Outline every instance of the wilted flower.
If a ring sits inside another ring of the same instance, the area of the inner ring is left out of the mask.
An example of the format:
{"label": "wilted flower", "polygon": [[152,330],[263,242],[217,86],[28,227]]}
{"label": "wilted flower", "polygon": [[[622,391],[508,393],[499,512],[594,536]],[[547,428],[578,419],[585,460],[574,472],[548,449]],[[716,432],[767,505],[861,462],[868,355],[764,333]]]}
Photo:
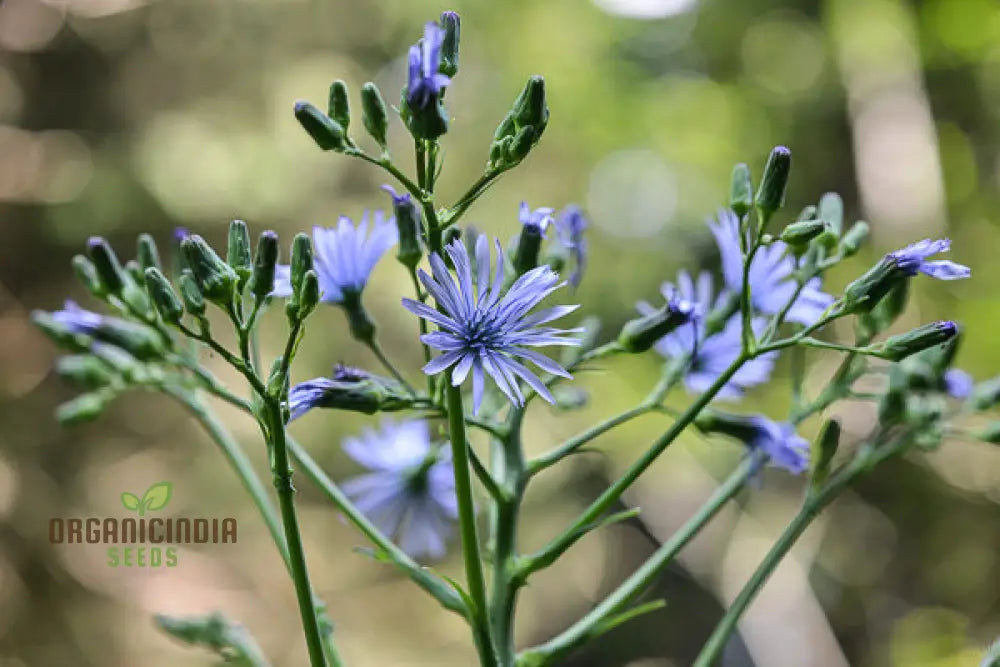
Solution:
{"label": "wilted flower", "polygon": [[550,403],[555,401],[541,380],[517,359],[526,359],[546,372],[564,377],[570,377],[566,370],[547,357],[528,348],[551,345],[579,345],[578,340],[561,336],[579,331],[539,326],[572,312],[579,306],[554,306],[528,316],[529,311],[548,295],[563,285],[558,276],[547,266],[536,267],[522,275],[505,294],[501,294],[504,277],[504,261],[499,241],[495,243],[496,263],[491,285],[490,280],[491,261],[489,243],[485,236],[479,236],[475,247],[477,291],[474,286],[469,252],[460,240],[453,241],[446,250],[455,268],[457,281],[450,275],[442,258],[436,252],[430,256],[433,278],[421,270],[418,277],[444,313],[412,299],[403,299],[403,305],[414,314],[439,326],[441,330],[421,336],[423,341],[443,353],[424,367],[425,374],[433,375],[452,368],[451,381],[457,387],[472,373],[474,410],[478,410],[484,393],[484,371],[489,374],[500,389],[515,405],[522,405],[524,398],[518,383],[519,377]]}
{"label": "wilted flower", "polygon": [[587,221],[580,207],[572,204],[565,207],[555,219],[556,241],[573,256],[575,266],[573,272],[569,277],[569,282],[575,287],[579,285],[586,267],[587,255],[587,245],[584,232],[588,225]]}
{"label": "wilted flower", "polygon": [[520,205],[519,216],[520,222],[526,227],[534,227],[543,238],[549,225],[554,222],[553,214],[555,209],[548,207],[542,207],[532,210],[526,202],[522,201]]}
{"label": "wilted flower", "polygon": [[[345,291],[357,294],[362,291],[376,263],[398,241],[398,231],[392,218],[386,219],[382,211],[374,211],[373,225],[369,235],[368,230],[368,212],[363,215],[360,224],[356,227],[349,217],[341,216],[336,228],[325,228],[317,226],[313,227],[314,267],[319,281],[323,302],[338,304],[345,303]],[[279,265],[276,269],[274,295],[284,297],[292,296],[289,265]]]}
{"label": "wilted flower", "polygon": [[291,421],[297,418],[314,408],[330,408],[371,414],[405,409],[413,405],[413,395],[396,380],[376,375],[362,369],[337,364],[332,377],[319,377],[297,384],[290,389],[288,395],[288,405]]}
{"label": "wilted flower", "polygon": [[425,25],[424,38],[410,48],[409,55],[408,83],[406,92],[407,104],[412,111],[420,111],[435,103],[442,90],[450,83],[450,78],[439,72],[441,60],[441,49],[446,33],[436,22],[429,22]]}
{"label": "wilted flower", "polygon": [[887,255],[899,269],[909,276],[914,276],[919,272],[940,280],[951,280],[967,278],[971,275],[971,268],[948,260],[926,261],[929,256],[950,250],[951,241],[947,239],[932,240],[924,239]]}
{"label": "wilted flower", "polygon": [[457,502],[455,494],[453,473],[448,452],[432,448],[427,422],[419,420],[396,422],[387,419],[382,421],[379,430],[366,429],[360,437],[347,437],[343,444],[344,451],[357,462],[372,472],[344,481],[342,488],[360,510],[386,535],[392,537],[405,552],[414,557],[441,558],[445,552],[445,544],[451,532],[451,524],[457,516]]}
{"label": "wilted flower", "polygon": [[[678,327],[655,343],[655,349],[667,358],[678,358],[693,355],[684,379],[687,390],[693,393],[701,393],[708,389],[742,352],[742,323],[738,315],[730,318],[722,330],[706,338],[704,318],[695,318],[690,324]],[[666,299],[679,298],[695,305],[696,312],[708,313],[723,300],[716,299],[713,293],[713,280],[707,272],[700,273],[696,286],[689,273],[683,270],[678,273],[677,286],[665,282],[661,290]],[[717,394],[717,398],[728,399],[740,398],[746,388],[765,382],[769,377],[773,367],[775,353],[768,353],[745,362]],[[756,334],[762,333],[766,324],[761,318],[754,318],[751,325]],[[656,311],[650,304],[640,303],[637,308],[644,316]]]}
{"label": "wilted flower", "polygon": [[792,425],[786,422],[778,423],[759,415],[748,418],[752,429],[752,435],[746,441],[747,446],[754,450],[758,450],[766,454],[773,466],[783,468],[793,474],[800,474],[808,468],[810,447],[808,441],[798,435]]}
{"label": "wilted flower", "polygon": [[[795,293],[797,286],[794,276],[796,268],[793,256],[787,252],[788,248],[784,242],[777,241],[757,249],[749,268],[748,277],[752,307],[759,312],[771,315],[780,313]],[[710,221],[709,225],[720,251],[723,275],[726,288],[736,293],[741,293],[743,278],[743,255],[740,242],[739,219],[729,210],[720,210],[717,221]],[[807,324],[813,324],[835,299],[820,290],[821,281],[817,276],[806,283],[786,315],[787,320]]]}

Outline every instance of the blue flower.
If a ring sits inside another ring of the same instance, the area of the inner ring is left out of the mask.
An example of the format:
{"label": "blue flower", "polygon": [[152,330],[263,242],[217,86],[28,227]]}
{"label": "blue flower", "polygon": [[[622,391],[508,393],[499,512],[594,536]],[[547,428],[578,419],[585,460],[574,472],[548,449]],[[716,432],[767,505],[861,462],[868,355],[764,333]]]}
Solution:
{"label": "blue flower", "polygon": [[[690,324],[679,327],[659,340],[655,345],[656,351],[668,358],[680,358],[692,355],[684,380],[686,388],[693,393],[701,393],[708,389],[742,352],[742,323],[738,314],[730,318],[721,331],[707,337],[703,317],[696,317]],[[689,273],[683,270],[678,273],[677,286],[665,282],[661,290],[666,300],[678,299],[693,304],[697,313],[708,313],[723,302],[724,297],[714,298],[713,283],[710,273],[700,273],[696,286]],[[747,388],[767,381],[772,371],[776,353],[767,353],[744,363],[715,396],[722,399],[740,398]],[[753,318],[751,327],[759,336],[763,331],[767,323],[762,318]],[[641,303],[637,305],[641,314],[648,315],[656,310],[650,304]]]}
{"label": "blue flower", "polygon": [[52,319],[76,334],[93,335],[101,328],[106,319],[104,316],[81,308],[76,302],[67,299],[64,303],[64,310],[51,312]]}
{"label": "blue flower", "polygon": [[526,202],[522,201],[520,205],[519,218],[520,222],[526,227],[534,227],[543,238],[547,230],[548,226],[554,222],[553,214],[555,209],[549,207],[543,207],[532,210]]}
{"label": "blue flower", "polygon": [[572,204],[565,207],[555,219],[556,241],[573,255],[575,267],[568,281],[575,287],[579,286],[587,261],[587,244],[584,235],[588,223],[580,207]]}
{"label": "blue flower", "polygon": [[752,449],[763,452],[768,458],[773,466],[785,469],[793,474],[800,474],[808,468],[810,447],[809,442],[796,433],[794,426],[786,422],[777,423],[765,417],[759,415],[748,418],[750,433],[745,443]]}
{"label": "blue flower", "polygon": [[974,384],[972,377],[966,372],[959,369],[953,368],[946,371],[943,376],[944,389],[952,397],[958,399],[963,399],[967,397],[971,394]]}
{"label": "blue flower", "polygon": [[[758,249],[748,270],[751,304],[754,309],[764,314],[775,315],[781,312],[795,293],[797,286],[794,276],[796,265],[784,242],[777,241]],[[723,275],[726,288],[736,293],[741,293],[743,278],[743,254],[740,242],[739,220],[733,212],[727,209],[720,210],[717,222],[709,221],[709,225],[720,251]],[[809,325],[816,321],[827,307],[834,301],[834,297],[821,291],[820,286],[821,282],[818,277],[807,282],[786,315],[787,320]]]}
{"label": "blue flower", "polygon": [[469,251],[459,239],[445,248],[455,268],[457,280],[453,279],[440,255],[434,252],[430,257],[433,277],[421,270],[418,277],[443,312],[411,299],[403,299],[403,305],[414,314],[437,325],[441,330],[421,336],[423,341],[443,353],[424,367],[425,374],[433,375],[453,368],[450,381],[457,387],[472,373],[474,411],[478,411],[484,393],[484,372],[489,374],[500,390],[516,405],[523,405],[524,398],[517,379],[523,380],[541,396],[553,404],[554,399],[542,381],[517,359],[525,359],[548,373],[570,378],[566,370],[547,357],[528,348],[551,345],[580,345],[578,340],[561,336],[581,331],[537,326],[550,322],[575,310],[578,306],[556,306],[528,314],[538,303],[564,284],[548,266],[536,267],[519,277],[505,294],[501,294],[504,277],[504,259],[499,241],[495,241],[496,257],[495,272],[490,283],[491,261],[489,243],[485,236],[479,236],[475,248],[477,296]]}
{"label": "blue flower", "polygon": [[[359,294],[367,282],[371,272],[378,261],[398,241],[398,231],[392,218],[386,219],[382,211],[375,211],[372,232],[368,234],[368,212],[364,214],[357,228],[349,217],[341,216],[337,228],[325,228],[317,226],[313,227],[314,266],[318,279],[323,302],[337,304],[345,303],[345,292]],[[278,265],[276,269],[274,295],[282,297],[292,296],[289,265]]]}
{"label": "blue flower", "polygon": [[907,275],[913,277],[919,272],[940,280],[953,280],[966,278],[971,275],[971,268],[948,260],[926,261],[929,256],[950,250],[950,240],[946,239],[933,240],[929,239],[924,239],[887,255],[890,260],[894,261],[895,265]]}
{"label": "blue flower", "polygon": [[404,551],[413,557],[441,558],[445,553],[445,546],[457,514],[457,502],[454,487],[454,477],[447,449],[436,450],[431,445],[429,428],[426,422],[419,420],[396,422],[387,419],[382,421],[379,430],[367,429],[359,436],[344,439],[343,449],[351,458],[372,472],[344,481],[342,490],[355,504],[384,534],[393,538]]}
{"label": "blue flower", "polygon": [[410,48],[409,57],[408,84],[406,94],[406,103],[412,111],[421,111],[435,103],[443,90],[450,82],[450,78],[439,72],[441,57],[441,48],[446,32],[435,22],[429,22],[425,25],[424,38]]}

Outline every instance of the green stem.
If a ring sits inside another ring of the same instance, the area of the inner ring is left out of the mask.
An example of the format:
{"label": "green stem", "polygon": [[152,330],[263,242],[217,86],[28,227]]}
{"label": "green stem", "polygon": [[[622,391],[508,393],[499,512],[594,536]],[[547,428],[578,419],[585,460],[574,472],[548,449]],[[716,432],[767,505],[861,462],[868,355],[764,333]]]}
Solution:
{"label": "green stem", "polygon": [[469,459],[465,428],[463,403],[460,389],[448,383],[446,391],[451,445],[463,556],[471,605],[469,616],[483,667],[493,667],[497,664],[489,626],[485,582],[479,550],[474,503],[472,490]]}
{"label": "green stem", "polygon": [[716,379],[714,383],[694,401],[660,438],[581,514],[575,522],[560,535],[534,555],[525,558],[521,564],[522,577],[549,565],[576,541],[621,495],[662,453],[698,415],[751,356],[742,353]]}
{"label": "green stem", "polygon": [[532,476],[558,462],[567,456],[576,452],[583,446],[607,432],[637,417],[655,410],[655,406],[643,403],[599,423],[559,445],[551,450],[530,461],[527,468],[527,475]]}
{"label": "green stem", "polygon": [[274,485],[277,491],[280,511],[290,558],[289,562],[309,654],[311,667],[326,667],[326,660],[313,597],[294,501],[295,490],[292,484],[292,469],[289,461],[285,430],[280,401],[272,397],[266,397],[267,423],[272,445]]}
{"label": "green stem", "polygon": [[415,390],[395,367],[387,357],[379,344],[375,339],[365,342],[369,348],[386,370],[412,395],[416,394]]}
{"label": "green stem", "polygon": [[685,524],[657,549],[646,561],[599,604],[586,615],[562,633],[545,643],[524,652],[521,657],[523,664],[538,667],[549,664],[563,657],[602,632],[602,628],[610,618],[623,612],[627,606],[639,596],[674,558],[716,515],[743,487],[762,462],[759,454],[751,454],[740,465]]}

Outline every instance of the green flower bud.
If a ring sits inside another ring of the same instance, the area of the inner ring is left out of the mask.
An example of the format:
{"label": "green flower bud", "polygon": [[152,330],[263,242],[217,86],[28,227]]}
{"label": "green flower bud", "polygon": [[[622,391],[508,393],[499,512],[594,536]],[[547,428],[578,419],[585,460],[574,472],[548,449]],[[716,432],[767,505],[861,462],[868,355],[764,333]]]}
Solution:
{"label": "green flower bud", "polygon": [[822,220],[800,220],[785,227],[780,236],[780,240],[795,248],[803,249],[815,238],[827,230],[827,223]]}
{"label": "green flower bud", "polygon": [[415,139],[434,140],[447,133],[449,125],[449,117],[439,97],[434,102],[429,104],[424,108],[416,110],[411,109],[407,100],[408,89],[404,88],[401,92],[400,111],[400,116]]}
{"label": "green flower bud", "polygon": [[388,114],[386,105],[380,91],[374,83],[368,82],[361,88],[361,93],[364,127],[372,138],[384,149],[387,145]]}
{"label": "green flower bud", "polygon": [[846,233],[841,240],[840,245],[840,252],[843,257],[850,257],[857,253],[861,246],[868,238],[870,231],[869,225],[864,221],[857,221]]}
{"label": "green flower bud", "polygon": [[81,255],[75,255],[72,260],[72,268],[77,279],[87,290],[97,298],[101,298],[106,295],[102,282],[93,263],[88,259]]}
{"label": "green flower bud", "polygon": [[305,319],[315,308],[319,302],[321,294],[318,277],[315,271],[309,270],[303,276],[298,294],[298,300],[299,308],[297,316],[300,321]]}
{"label": "green flower bud", "polygon": [[947,342],[956,336],[958,332],[958,327],[954,321],[941,321],[923,325],[903,334],[890,337],[878,349],[877,356],[893,361],[899,361],[913,354],[917,353],[933,346]]}
{"label": "green flower bud", "polygon": [[70,426],[92,421],[101,415],[112,397],[101,393],[95,392],[80,395],[68,402],[61,404],[56,411],[56,418],[62,426]]}
{"label": "green flower bud", "polygon": [[517,133],[506,147],[506,155],[510,163],[515,163],[522,160],[526,157],[537,140],[536,133],[533,126],[525,126],[519,129]]}
{"label": "green flower bud", "polygon": [[142,374],[142,365],[130,354],[124,350],[113,345],[102,343],[94,343],[90,349],[91,353],[104,364],[126,380],[130,381]]}
{"label": "green flower bud", "polygon": [[860,277],[845,287],[843,300],[848,312],[864,312],[869,311],[873,308],[891,291],[901,283],[906,283],[905,274],[899,270],[896,260],[890,255],[886,255],[879,262]]}
{"label": "green flower bud", "polygon": [[111,384],[115,378],[108,368],[95,357],[89,354],[76,354],[60,357],[56,363],[56,372],[64,379],[84,389],[97,389]]}
{"label": "green flower bud", "polygon": [[842,198],[836,193],[830,192],[823,195],[820,200],[818,208],[818,218],[827,222],[834,233],[839,238],[843,231],[843,226],[844,208]]}
{"label": "green flower bud", "polygon": [[327,115],[341,126],[345,133],[348,129],[350,121],[350,112],[348,91],[345,81],[337,79],[331,84],[329,92],[328,109]]}
{"label": "green flower bud", "polygon": [[753,191],[749,166],[744,163],[739,163],[734,166],[731,177],[730,200],[730,207],[739,218],[743,218],[749,211],[753,202]]}
{"label": "green flower bud", "polygon": [[394,216],[398,230],[399,242],[396,256],[399,262],[412,269],[416,267],[423,255],[419,239],[422,228],[421,211],[408,193],[398,195],[390,185],[382,188],[387,191],[392,198]]}
{"label": "green flower bud", "polygon": [[536,225],[523,225],[513,257],[513,265],[516,275],[520,276],[538,266],[538,261],[543,237],[541,228]]}
{"label": "green flower bud", "polygon": [[141,284],[143,280],[143,270],[138,261],[134,260],[129,260],[125,263],[124,268],[126,273],[131,279],[131,281],[137,284]]}
{"label": "green flower bud", "polygon": [[144,269],[152,267],[162,269],[161,263],[156,243],[151,235],[147,233],[143,233],[138,236],[137,243],[137,255],[140,266]]}
{"label": "green flower bud", "polygon": [[812,486],[817,489],[824,483],[828,476],[833,458],[838,450],[841,430],[838,420],[830,419],[825,424],[817,440],[814,448],[815,452],[811,458],[814,462],[811,473]]}
{"label": "green flower bud", "polygon": [[31,321],[52,341],[61,348],[76,352],[84,352],[88,350],[90,340],[88,336],[76,333],[66,325],[56,320],[51,313],[35,309],[31,314]]}
{"label": "green flower bud", "polygon": [[260,234],[254,258],[254,266],[251,284],[251,290],[256,300],[261,301],[274,290],[275,269],[278,261],[279,253],[278,237],[274,231],[266,231]]}
{"label": "green flower bud", "polygon": [[154,307],[157,312],[164,321],[173,324],[178,323],[183,315],[184,308],[182,303],[169,281],[161,271],[154,267],[148,267],[145,272],[144,278],[147,291]]}
{"label": "green flower bud", "polygon": [[789,176],[791,164],[791,153],[785,146],[778,146],[772,150],[766,163],[762,179],[756,195],[756,205],[762,215],[762,230],[772,214],[784,205],[785,192]]}
{"label": "green flower bud", "polygon": [[529,79],[515,103],[512,109],[517,127],[531,126],[535,128],[539,139],[547,124],[549,117],[549,110],[547,104],[544,77],[537,75],[532,75]]}
{"label": "green flower bud", "polygon": [[184,306],[188,313],[197,317],[204,315],[206,308],[205,299],[200,291],[194,278],[190,271],[184,270],[178,280],[178,285]]}
{"label": "green flower bud", "polygon": [[227,262],[235,271],[238,277],[240,289],[252,275],[253,267],[249,230],[247,224],[241,220],[233,220],[229,227],[227,251]]}
{"label": "green flower bud", "polygon": [[639,353],[647,351],[661,338],[680,326],[690,322],[694,311],[693,305],[685,301],[672,300],[653,313],[631,320],[624,325],[618,337],[618,343],[626,351],[630,353]]}
{"label": "green flower bud", "polygon": [[307,234],[298,233],[293,240],[291,251],[290,280],[293,294],[298,295],[301,289],[306,273],[313,269],[313,250],[311,238]]}
{"label": "green flower bud", "polygon": [[818,208],[814,205],[806,205],[803,209],[799,214],[796,221],[814,220],[818,219]]}
{"label": "green flower bud", "polygon": [[970,401],[974,409],[978,411],[983,411],[991,408],[1000,402],[1000,375],[989,380],[983,382],[976,385],[972,393]]}
{"label": "green flower bud", "polygon": [[441,62],[439,66],[439,72],[451,77],[457,74],[459,66],[460,22],[460,18],[458,14],[452,11],[446,11],[441,14],[439,22],[444,31],[444,37],[441,48]]}
{"label": "green flower bud", "polygon": [[329,150],[342,151],[346,149],[345,130],[340,124],[323,113],[313,105],[304,101],[297,101],[294,106],[294,113],[297,120],[322,150]]}
{"label": "green flower bud", "polygon": [[164,352],[163,341],[155,330],[145,325],[113,317],[103,317],[92,334],[95,340],[120,348],[139,360],[148,360],[162,358]]}
{"label": "green flower bud", "polygon": [[188,267],[193,275],[199,290],[206,299],[220,305],[226,305],[230,303],[238,277],[233,268],[223,261],[202,237],[198,235],[188,235],[181,243],[181,249]]}
{"label": "green flower bud", "polygon": [[513,137],[517,130],[514,118],[513,111],[510,111],[504,118],[495,130],[494,139],[494,144],[506,137]]}
{"label": "green flower bud", "polygon": [[102,285],[106,291],[112,294],[119,294],[125,282],[125,273],[115,253],[106,240],[100,237],[91,237],[88,241],[88,254],[94,265]]}
{"label": "green flower bud", "polygon": [[[339,365],[334,370],[333,378],[321,378],[298,385],[292,389],[289,398],[292,418],[296,418],[311,408],[329,408],[371,414],[378,412],[389,412],[407,409],[413,405],[413,397],[395,380],[375,375],[362,369]],[[296,400],[296,391],[300,388],[310,394],[308,402],[300,406]]]}

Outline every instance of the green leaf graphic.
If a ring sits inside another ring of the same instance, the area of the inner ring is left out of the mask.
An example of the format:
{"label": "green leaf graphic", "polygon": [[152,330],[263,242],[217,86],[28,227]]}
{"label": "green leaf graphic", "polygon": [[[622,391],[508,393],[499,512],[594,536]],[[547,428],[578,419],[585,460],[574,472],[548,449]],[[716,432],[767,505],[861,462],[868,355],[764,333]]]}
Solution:
{"label": "green leaf graphic", "polygon": [[128,492],[123,492],[121,495],[121,500],[124,507],[129,510],[134,511],[138,510],[140,502],[139,498],[133,494]]}
{"label": "green leaf graphic", "polygon": [[165,507],[171,498],[172,486],[171,482],[159,482],[148,488],[143,497],[141,505],[140,514],[148,510],[159,510]]}

